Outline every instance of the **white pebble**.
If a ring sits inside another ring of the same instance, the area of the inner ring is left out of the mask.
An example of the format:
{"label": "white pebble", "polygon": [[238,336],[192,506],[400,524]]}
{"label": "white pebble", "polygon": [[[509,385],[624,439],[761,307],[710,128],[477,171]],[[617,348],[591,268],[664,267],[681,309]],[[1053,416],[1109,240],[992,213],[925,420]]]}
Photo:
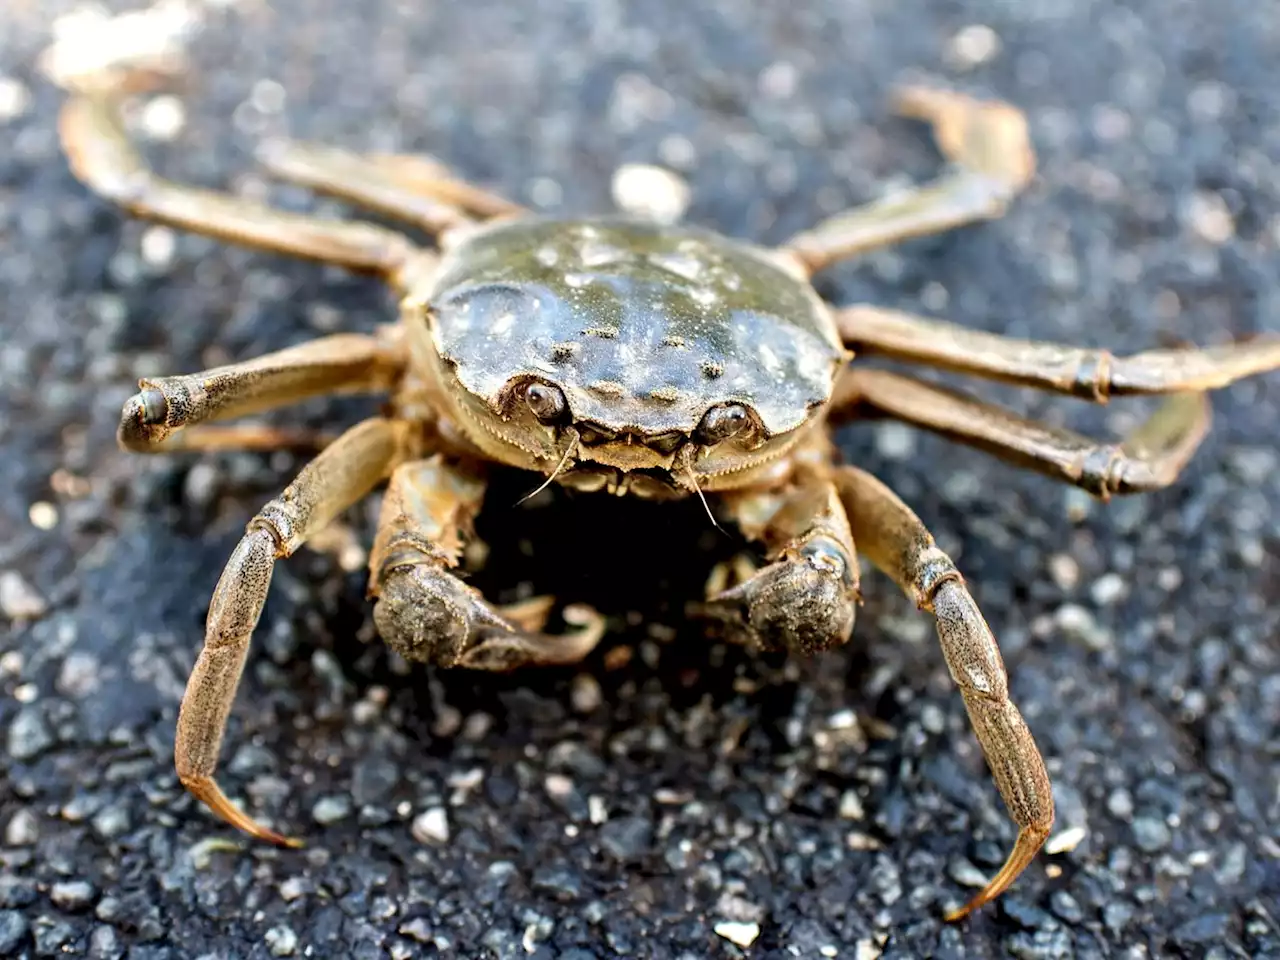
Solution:
{"label": "white pebble", "polygon": [[40,618],[47,610],[47,604],[43,597],[16,571],[2,571],[0,575],[0,614],[11,620],[28,620]]}
{"label": "white pebble", "polygon": [[21,117],[28,110],[31,98],[27,87],[19,81],[10,77],[0,76],[0,124],[6,123]]}
{"label": "white pebble", "polygon": [[759,924],[724,921],[715,925],[714,929],[716,934],[733,943],[744,948],[752,945],[758,937],[761,931]]}
{"label": "white pebble", "polygon": [[1045,853],[1052,855],[1068,852],[1075,849],[1086,838],[1088,833],[1087,828],[1080,826],[1070,827],[1052,835],[1046,842],[1044,849]]}
{"label": "white pebble", "polygon": [[185,125],[185,109],[182,103],[176,96],[162,95],[150,99],[142,110],[140,121],[141,129],[145,136],[155,141],[167,142],[176,139]]}
{"label": "white pebble", "polygon": [[1233,216],[1222,197],[1214,191],[1197,191],[1186,203],[1183,217],[1194,233],[1207,242],[1214,244],[1224,244],[1235,235],[1235,225]]}
{"label": "white pebble", "polygon": [[971,68],[990,61],[1001,52],[1001,40],[994,30],[989,26],[978,24],[964,27],[952,37],[948,49],[949,59],[958,67]]}
{"label": "white pebble", "polygon": [[415,818],[411,827],[412,836],[420,843],[444,844],[450,840],[450,830],[446,810],[442,807],[434,807],[427,810]]}
{"label": "white pebble", "polygon": [[674,172],[657,166],[642,164],[624,164],[615,172],[612,182],[612,195],[615,203],[622,211],[635,216],[641,216],[661,223],[670,224],[678,222],[688,208],[692,193],[687,183]]}
{"label": "white pebble", "polygon": [[172,263],[176,247],[176,236],[173,230],[162,226],[153,226],[146,229],[140,240],[141,255],[144,262],[157,269],[163,269]]}
{"label": "white pebble", "polygon": [[1048,566],[1050,575],[1056,585],[1064,591],[1074,589],[1078,584],[1080,576],[1079,564],[1068,554],[1055,554],[1049,558]]}
{"label": "white pebble", "polygon": [[1121,576],[1115,573],[1109,573],[1096,580],[1091,588],[1091,596],[1094,602],[1102,606],[1112,605],[1124,597],[1127,592],[1127,585]]}

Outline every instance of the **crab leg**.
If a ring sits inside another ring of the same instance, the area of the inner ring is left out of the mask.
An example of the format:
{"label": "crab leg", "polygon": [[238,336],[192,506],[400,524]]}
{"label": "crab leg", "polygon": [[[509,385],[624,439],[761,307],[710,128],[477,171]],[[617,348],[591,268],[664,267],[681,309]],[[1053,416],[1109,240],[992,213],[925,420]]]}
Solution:
{"label": "crab leg", "polygon": [[242,416],[319,395],[385,390],[396,382],[406,362],[400,341],[389,328],[378,335],[340,334],[324,337],[247,361],[186,375],[140,380],[140,390],[124,406],[118,433],[119,444],[134,452],[167,452],[174,449],[211,449],[241,440],[254,447],[288,438],[283,431],[259,427],[210,428],[193,433],[190,440],[176,433],[201,422]]}
{"label": "crab leg", "polygon": [[809,655],[845,643],[851,635],[859,596],[858,569],[854,538],[835,486],[822,473],[804,474],[788,488],[778,491],[729,492],[720,495],[720,501],[746,537],[765,543],[769,565],[730,589],[716,592],[707,603],[707,612],[736,626],[752,644],[768,649],[788,649],[795,653]]}
{"label": "crab leg", "polygon": [[286,212],[236,196],[173,183],[153,173],[127,138],[113,96],[86,92],[68,99],[62,110],[58,129],[73,173],[94,191],[137,216],[228,241],[284,254],[340,265],[357,272],[378,274],[402,293],[433,269],[435,258],[398,233],[370,223],[332,221]]}
{"label": "crab leg", "polygon": [[840,380],[833,403],[835,423],[855,411],[888,416],[930,430],[988,452],[1000,458],[1075,485],[1105,501],[1113,495],[1143,492],[1166,487],[1176,479],[1207,433],[1212,413],[1204,393],[1184,393],[1171,396],[1121,444],[1104,444],[1071,431],[1025,419],[1003,409],[949,389],[886,371],[854,368]]}
{"label": "crab leg", "polygon": [[562,636],[540,633],[553,604],[550,598],[535,598],[508,608],[495,609],[474,589],[453,575],[483,500],[486,479],[476,467],[439,456],[404,464],[393,473],[384,501],[374,548],[370,555],[370,596],[378,598],[373,617],[383,639],[406,659],[451,667],[504,671],[527,665],[568,665],[579,661],[593,650],[604,634],[605,618],[581,604],[565,608],[563,616],[573,629]]}
{"label": "crab leg", "polygon": [[521,206],[455,178],[443,164],[426,157],[387,155],[366,156],[333,147],[288,140],[272,140],[261,144],[256,157],[272,174],[326,194],[361,204],[384,215],[405,220],[432,234],[469,221],[463,211],[484,218],[522,213]]}
{"label": "crab leg", "polygon": [[947,914],[947,920],[957,920],[1000,895],[1032,861],[1045,842],[1054,819],[1052,788],[1043,758],[1021,714],[1009,697],[1008,681],[998,644],[952,560],[938,548],[922,522],[895,494],[871,475],[852,467],[840,467],[835,478],[857,542],[871,563],[895,581],[920,609],[933,613],[948,670],[962,693],[966,709],[1002,797],[1020,833],[1003,867],[968,904]]}
{"label": "crab leg", "polygon": [[1012,198],[1030,182],[1035,172],[1035,156],[1029,140],[1026,118],[1018,109],[1004,102],[980,100],[958,93],[909,85],[895,91],[893,105],[897,113],[932,123],[936,144],[956,169],[914,190],[849,210],[826,220],[788,240],[781,249],[796,256],[810,273],[815,273],[839,260],[906,239],[944,231],[976,221],[1002,216]]}
{"label": "crab leg", "polygon": [[230,558],[214,592],[207,619],[205,642],[189,679],[179,712],[175,746],[175,765],[181,781],[189,791],[225,821],[263,840],[294,846],[301,845],[260,824],[229,801],[213,778],[226,724],[247,656],[251,636],[265,603],[276,559],[288,556],[342,512],[364,497],[406,454],[411,426],[406,422],[374,418],[352,427],[307,465],[281,495],[268,503],[248,524],[247,531]]}
{"label": "crab leg", "polygon": [[837,311],[836,317],[844,342],[864,354],[880,355],[1021,385],[1067,394],[1104,404],[1111,396],[1172,393],[1218,389],[1250,375],[1280,368],[1280,337],[1274,336],[1200,349],[1153,350],[1126,357],[1113,356],[1109,351],[1009,338],[903,312],[860,305]]}

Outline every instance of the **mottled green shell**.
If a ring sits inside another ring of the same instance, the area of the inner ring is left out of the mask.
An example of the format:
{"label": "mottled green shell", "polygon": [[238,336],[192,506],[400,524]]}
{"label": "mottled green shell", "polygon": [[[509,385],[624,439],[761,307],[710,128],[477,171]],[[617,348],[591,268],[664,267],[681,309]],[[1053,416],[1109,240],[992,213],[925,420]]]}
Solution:
{"label": "mottled green shell", "polygon": [[536,377],[558,385],[566,394],[574,422],[641,434],[693,431],[708,408],[727,401],[746,404],[757,412],[770,436],[794,429],[831,396],[834,379],[845,356],[828,314],[812,288],[769,261],[761,251],[702,229],[658,225],[615,218],[577,220],[521,219],[485,229],[449,253],[429,300],[436,349],[455,370],[463,388],[495,405],[513,377]]}

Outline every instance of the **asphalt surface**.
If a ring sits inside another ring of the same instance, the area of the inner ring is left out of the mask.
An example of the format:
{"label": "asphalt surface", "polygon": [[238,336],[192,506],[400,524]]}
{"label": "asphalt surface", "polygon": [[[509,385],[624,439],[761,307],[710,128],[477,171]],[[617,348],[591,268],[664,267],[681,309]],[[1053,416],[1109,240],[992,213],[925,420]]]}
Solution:
{"label": "asphalt surface", "polygon": [[[189,800],[171,770],[175,712],[217,575],[248,517],[300,468],[294,454],[138,459],[114,449],[114,422],[135,378],[252,356],[335,327],[363,330],[391,316],[391,299],[371,281],[184,236],[173,246],[85,194],[60,160],[53,127],[60,97],[34,66],[65,3],[13,3],[0,17],[0,722],[0,955],[24,957],[732,957],[1280,957],[1280,456],[1280,376],[1258,379],[1215,394],[1216,430],[1174,489],[1105,506],[967,450],[886,425],[853,425],[841,445],[910,501],[960,563],[1001,640],[1014,694],[1049,761],[1059,812],[1054,845],[998,904],[955,927],[938,919],[998,865],[1013,836],[926,621],[883,578],[870,576],[853,644],[814,662],[763,661],[709,641],[680,612],[732,541],[710,532],[698,509],[561,497],[514,509],[528,479],[499,483],[480,528],[492,551],[475,580],[502,601],[545,589],[597,604],[616,619],[609,641],[583,668],[502,677],[401,669],[373,639],[361,572],[307,550],[279,570],[235,708],[221,770],[228,793],[309,846],[291,853],[246,843]],[[174,178],[249,188],[255,139],[278,130],[355,147],[433,151],[465,174],[525,202],[573,212],[608,208],[612,171],[628,160],[677,166],[693,188],[692,220],[773,242],[826,213],[937,169],[927,133],[884,112],[888,84],[914,72],[1025,106],[1042,163],[1039,179],[1004,220],[841,265],[823,278],[822,293],[945,315],[985,329],[1135,350],[1172,339],[1212,343],[1280,327],[1280,20],[1248,0],[778,2],[300,3],[215,4],[195,44],[180,136],[148,152]],[[983,395],[1107,436],[1132,425],[1148,405],[1116,402],[1106,409],[985,387]],[[372,404],[349,399],[286,410],[273,422],[330,425],[353,422]],[[308,206],[307,194],[282,188],[280,203]],[[366,538],[372,508],[351,518]]]}

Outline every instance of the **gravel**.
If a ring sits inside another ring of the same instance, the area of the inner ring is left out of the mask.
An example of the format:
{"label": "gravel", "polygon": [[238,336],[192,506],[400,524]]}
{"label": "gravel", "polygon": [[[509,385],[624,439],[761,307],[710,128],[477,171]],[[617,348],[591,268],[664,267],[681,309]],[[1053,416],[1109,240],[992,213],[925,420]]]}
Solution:
{"label": "gravel", "polygon": [[[930,436],[852,426],[840,445],[910,501],[961,565],[1001,640],[1013,691],[1048,759],[1070,843],[1038,860],[1001,902],[955,928],[938,919],[996,867],[1014,836],[923,617],[882,578],[868,575],[854,644],[811,662],[756,658],[708,641],[682,610],[735,541],[710,530],[697,503],[672,507],[551,494],[516,508],[528,478],[498,477],[479,528],[491,551],[474,581],[503,603],[542,592],[598,604],[615,622],[608,644],[581,668],[489,677],[406,668],[373,639],[362,574],[346,559],[303,550],[278,570],[230,723],[220,777],[231,798],[308,845],[292,852],[256,845],[216,822],[184,793],[172,769],[173,726],[213,585],[246,520],[301,467],[295,454],[141,458],[114,449],[115,420],[136,379],[254,355],[339,327],[364,331],[392,316],[390,298],[372,281],[132,223],[85,194],[58,155],[54,124],[59,97],[36,67],[70,1],[6,5],[0,23],[0,695],[0,956],[187,957],[1005,957],[1279,957],[1280,553],[1279,378],[1261,378],[1215,394],[1216,431],[1172,490],[1104,505]],[[558,212],[608,209],[618,169],[662,169],[695,220],[768,242],[938,169],[926,131],[886,115],[888,84],[911,73],[1014,99],[1029,111],[1041,176],[1002,221],[872,254],[822,277],[824,295],[946,315],[978,328],[1132,350],[1179,340],[1214,343],[1280,328],[1280,27],[1247,0],[1064,3],[685,0],[436,4],[190,3],[204,18],[187,87],[139,114],[153,158],[174,178],[256,192],[250,154],[260,137],[284,132],[361,149],[431,151],[471,177]],[[986,385],[982,395],[1081,430],[1112,437],[1151,407],[1144,400],[1094,407]],[[366,398],[343,398],[272,414],[270,423],[334,427],[376,409]],[[291,209],[314,203],[305,192],[281,187],[271,195]],[[365,544],[376,503],[348,517]]]}

